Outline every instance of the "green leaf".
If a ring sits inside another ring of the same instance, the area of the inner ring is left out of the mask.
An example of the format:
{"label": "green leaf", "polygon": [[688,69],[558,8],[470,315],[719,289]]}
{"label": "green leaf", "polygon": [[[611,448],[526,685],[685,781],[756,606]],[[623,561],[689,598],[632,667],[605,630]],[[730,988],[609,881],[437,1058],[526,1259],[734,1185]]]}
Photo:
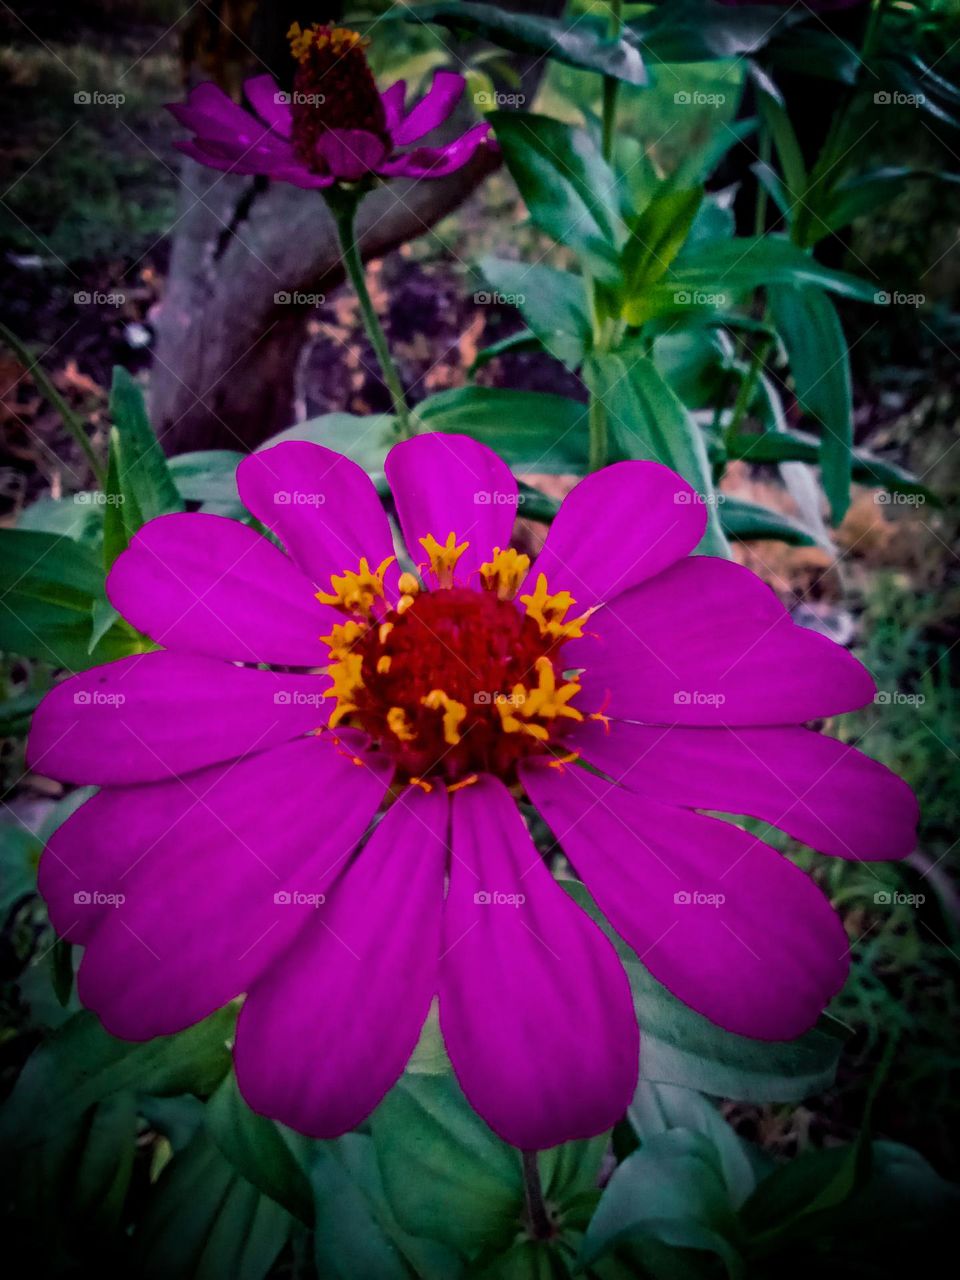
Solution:
{"label": "green leaf", "polygon": [[591,323],[586,304],[583,279],[542,264],[528,264],[489,257],[479,263],[481,273],[495,290],[515,303],[532,331],[546,350],[573,370],[579,367],[591,338]]}
{"label": "green leaf", "polygon": [[567,397],[545,393],[470,386],[437,393],[417,406],[417,414],[430,431],[464,433],[490,446],[515,470],[556,474],[583,474],[587,465],[587,406]]}
{"label": "green leaf", "polygon": [[173,1156],[153,1190],[134,1237],[134,1265],[131,1272],[148,1280],[220,1280],[227,1275],[233,1280],[265,1280],[289,1238],[292,1222],[287,1212],[236,1173],[204,1129],[200,1130],[183,1151]]}
{"label": "green leaf", "polygon": [[856,219],[873,213],[879,208],[885,207],[906,190],[909,183],[924,180],[953,185],[960,182],[960,175],[942,171],[890,166],[865,173],[856,174],[844,180],[833,189],[827,211],[817,229],[817,239],[843,228]]}
{"label": "green leaf", "polygon": [[876,285],[851,275],[824,267],[807,252],[782,236],[767,235],[760,237],[736,237],[717,242],[701,243],[684,250],[674,262],[664,289],[740,294],[756,288],[778,285],[813,285],[852,299],[875,302]]}
{"label": "green leaf", "polygon": [[715,1096],[750,1102],[796,1102],[829,1088],[833,1082],[842,1042],[815,1029],[790,1042],[759,1042],[723,1030],[679,1001],[644,968],[633,951],[615,934],[582,884],[564,879],[560,884],[594,919],[614,943],[630,980],[642,1034],[641,1077],[650,1081],[677,1085]]}
{"label": "green leaf", "polygon": [[37,866],[42,846],[35,834],[19,822],[5,822],[0,825],[0,905],[0,925],[4,922],[12,909],[27,897],[36,892],[36,880]]}
{"label": "green leaf", "polygon": [[123,1042],[109,1035],[91,1012],[78,1013],[48,1039],[29,1058],[11,1095],[0,1109],[0,1137],[8,1152],[23,1151],[43,1142],[58,1130],[80,1118],[91,1107],[125,1088],[164,1095],[191,1092],[204,1095],[212,1091],[230,1068],[227,1040],[231,1036],[237,1010],[230,1005],[204,1021],[180,1033],[140,1043]]}
{"label": "green leaf", "polygon": [[[727,443],[728,454],[732,458],[774,464],[786,461],[797,461],[812,464],[819,460],[819,441],[815,435],[797,430],[764,431],[758,434],[740,433]],[[854,449],[852,453],[852,478],[859,483],[882,487],[891,492],[919,495],[930,505],[941,506],[940,498],[905,468],[866,449]]]}
{"label": "green leaf", "polygon": [[26,734],[34,711],[47,691],[42,688],[22,692],[0,703],[0,738],[21,737]]}
{"label": "green leaf", "polygon": [[598,278],[613,284],[619,280],[618,253],[626,234],[619,213],[618,179],[587,132],[544,116],[528,112],[496,112],[489,115],[508,167],[534,221],[553,238],[580,253]]}
{"label": "green leaf", "polygon": [[394,419],[386,414],[362,415],[336,412],[319,416],[289,428],[269,438],[257,449],[258,453],[285,441],[306,441],[319,444],[351,458],[372,475],[382,473],[385,455],[397,438],[394,429]]}
{"label": "green leaf", "polygon": [[418,23],[439,23],[455,33],[468,32],[515,52],[551,58],[571,66],[596,72],[638,87],[647,83],[647,75],[637,42],[628,30],[620,39],[608,38],[605,22],[597,22],[582,14],[576,22],[505,10],[493,5],[448,0],[448,2],[418,6],[415,12],[405,13],[406,20]]}
{"label": "green leaf", "polygon": [[759,93],[758,100],[761,116],[773,139],[782,172],[787,194],[792,205],[802,198],[807,186],[807,172],[802,152],[792,123],[786,110],[767,93]]}
{"label": "green leaf", "polygon": [[[718,59],[738,58],[745,54],[759,52],[777,36],[797,22],[799,15],[779,7],[746,5],[741,7],[722,8],[714,3],[682,3],[672,0],[672,3],[656,5],[641,16],[630,21],[629,26],[658,63],[706,62]],[[786,42],[797,38],[794,32],[789,32]]]}
{"label": "green leaf", "polygon": [[723,1262],[728,1276],[739,1277],[743,1272],[736,1244],[739,1234],[736,1218],[729,1200],[719,1156],[714,1144],[702,1133],[682,1128],[676,1128],[652,1135],[617,1167],[607,1186],[585,1236],[582,1258],[589,1263],[605,1252],[632,1240],[654,1239],[675,1248],[703,1250],[716,1254]]}
{"label": "green leaf", "polygon": [[316,1144],[310,1173],[316,1198],[315,1258],[319,1274],[332,1280],[406,1280],[412,1273],[426,1280],[457,1280],[464,1268],[460,1258],[445,1245],[407,1231],[398,1222],[386,1196],[373,1141],[369,1136],[353,1133],[331,1143]]}
{"label": "green leaf", "polygon": [[644,296],[647,290],[665,274],[686,240],[704,197],[703,187],[697,187],[690,190],[675,190],[668,188],[657,194],[630,226],[630,237],[623,251],[622,269],[624,281],[623,300],[623,314],[630,324],[640,324],[644,316]]}
{"label": "green leaf", "polygon": [[707,531],[700,545],[701,551],[728,557],[730,553],[719,522],[711,473],[703,436],[683,405],[663,379],[652,360],[648,356],[623,352],[589,358],[584,367],[584,380],[605,407],[610,433],[617,444],[617,456],[658,461],[671,467],[685,478],[702,498],[708,510]]}
{"label": "green leaf", "polygon": [[223,1080],[207,1104],[206,1119],[211,1136],[231,1165],[248,1181],[308,1226],[313,1224],[313,1197],[309,1180],[274,1122],[253,1112],[243,1099],[238,1089],[235,1074],[231,1071]]}
{"label": "green leaf", "polygon": [[183,510],[183,504],[165,457],[148,419],[141,389],[125,369],[115,367],[109,409],[113,426],[106,493],[108,504],[105,514],[105,551],[108,567],[138,529],[146,522],[160,515]]}
{"label": "green leaf", "polygon": [[819,453],[823,484],[829,501],[834,524],[839,524],[849,507],[852,464],[853,408],[848,348],[836,310],[820,290],[779,287],[768,290],[768,299],[774,324],[785,345],[797,399],[803,412],[820,424],[822,431]]}
{"label": "green leaf", "polygon": [[236,470],[244,455],[238,451],[222,449],[189,452],[172,457],[169,462],[169,468],[181,498],[186,501],[203,503],[212,502],[240,504],[236,480]]}
{"label": "green leaf", "polygon": [[793,546],[810,546],[816,544],[816,540],[808,530],[790,516],[744,499],[735,498],[724,494],[720,510],[720,520],[726,536],[738,541],[771,540],[781,541]]}
{"label": "green leaf", "polygon": [[452,1073],[443,1075],[404,1075],[370,1119],[370,1124],[387,1197],[400,1225],[414,1235],[430,1237],[470,1258],[491,1248],[506,1248],[519,1228],[525,1206],[519,1154],[493,1134],[465,1100]]}
{"label": "green leaf", "polygon": [[642,1143],[656,1134],[678,1129],[684,1129],[701,1133],[712,1142],[716,1150],[731,1205],[736,1208],[743,1204],[755,1189],[757,1179],[747,1146],[722,1116],[715,1105],[698,1092],[673,1085],[641,1080],[635,1097],[628,1112],[629,1118]]}
{"label": "green leaf", "polygon": [[503,355],[521,352],[538,352],[544,350],[540,340],[530,329],[523,329],[489,345],[478,352],[468,369],[468,376],[472,377],[478,369]]}

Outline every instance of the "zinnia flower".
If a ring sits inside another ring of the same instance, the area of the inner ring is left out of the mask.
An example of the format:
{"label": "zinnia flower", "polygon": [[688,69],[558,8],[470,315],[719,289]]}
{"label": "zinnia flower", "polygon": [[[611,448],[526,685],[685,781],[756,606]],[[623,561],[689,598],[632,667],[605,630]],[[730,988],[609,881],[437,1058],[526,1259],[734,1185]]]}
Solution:
{"label": "zinnia flower", "polygon": [[57,931],[84,947],[78,992],[114,1035],[137,1040],[180,1030],[245,992],[234,1052],[240,1088],[252,1108],[312,1135],[330,1137],[359,1125],[403,1071],[435,997],[445,1046],[466,1097],[499,1135],[520,1148],[539,1148],[606,1130],[624,1113],[638,1078],[638,1029],[627,977],[608,938],[552,877],[521,816],[533,804],[612,925],[666,988],[718,1025],[759,1039],[793,1038],[811,1025],[847,974],[846,933],[829,903],[796,865],[751,833],[698,809],[758,818],[827,853],[860,860],[897,857],[912,848],[915,807],[909,788],[879,764],[802,724],[868,703],[875,688],[866,670],[838,644],[794,624],[772,590],[741,565],[689,554],[705,531],[705,508],[682,478],[655,462],[620,462],[582,480],[566,498],[535,563],[509,546],[519,498],[515,478],[494,452],[468,438],[433,433],[397,444],[385,465],[411,567],[400,570],[388,521],[367,473],[348,459],[313,443],[283,443],[243,460],[237,478],[245,506],[285,544],[287,554],[251,527],[213,514],[173,514],[150,521],[113,565],[106,590],[121,614],[163,648],[80,673],[54,688],[37,711],[28,750],[32,768],[57,779],[101,787],[53,836],[40,864],[40,887]]}
{"label": "zinnia flower", "polygon": [[466,80],[458,74],[437,70],[429,91],[409,111],[405,111],[405,81],[398,81],[381,94],[366,61],[363,38],[352,30],[315,24],[305,31],[295,22],[289,34],[297,64],[292,94],[281,91],[270,75],[262,75],[246,80],[245,93],[256,115],[242,108],[211,82],[193,88],[186,104],[169,104],[169,111],[196,136],[173,145],[205,166],[242,174],[260,174],[304,188],[326,188],[339,181],[356,182],[372,174],[382,177],[439,178],[466,165],[488,134],[490,125],[479,122],[459,138],[440,147],[419,146],[405,152],[397,149],[417,142],[448,118],[462,95]]}

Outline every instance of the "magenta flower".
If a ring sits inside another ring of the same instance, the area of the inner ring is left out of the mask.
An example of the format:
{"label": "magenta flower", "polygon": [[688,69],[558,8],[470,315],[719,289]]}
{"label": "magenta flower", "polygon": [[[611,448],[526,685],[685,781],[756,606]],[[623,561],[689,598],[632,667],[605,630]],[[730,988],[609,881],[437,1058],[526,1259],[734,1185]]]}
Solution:
{"label": "magenta flower", "polygon": [[518,501],[516,479],[495,453],[466,437],[429,434],[396,445],[385,464],[414,573],[397,565],[389,523],[367,474],[349,459],[311,443],[284,443],[243,460],[237,476],[245,506],[283,541],[287,554],[248,526],[210,514],[174,514],[150,521],[116,562],[106,586],[112,603],[162,648],[69,677],[38,708],[28,748],[31,768],[58,779],[101,787],[53,836],[40,862],[40,888],[59,934],[86,948],[77,979],[81,998],[116,1036],[139,1040],[182,1029],[245,992],[234,1051],[240,1088],[252,1108],[314,1136],[331,1137],[359,1125],[403,1071],[435,998],[445,1045],[465,1095],[496,1132],[519,1148],[539,1148],[606,1130],[624,1113],[638,1078],[638,1030],[627,977],[609,940],[549,874],[516,804],[524,796],[538,809],[609,921],[661,983],[722,1028],[764,1039],[792,1038],[809,1027],[846,978],[848,940],[829,902],[796,866],[758,838],[701,810],[756,817],[827,853],[854,859],[897,858],[912,849],[916,808],[910,789],[878,763],[802,724],[868,703],[875,688],[866,670],[841,646],[794,624],[772,590],[739,564],[689,554],[704,534],[705,508],[682,478],[655,462],[621,462],[582,480],[566,499],[536,563],[509,547]]}
{"label": "magenta flower", "polygon": [[170,104],[169,111],[196,136],[173,145],[205,166],[242,174],[260,174],[307,189],[328,187],[339,181],[356,182],[372,174],[381,177],[437,178],[453,172],[467,163],[487,137],[490,125],[480,122],[456,140],[439,147],[420,146],[403,152],[397,149],[417,142],[448,118],[462,95],[466,80],[458,74],[437,70],[430,90],[409,111],[405,111],[405,81],[398,81],[381,94],[366,61],[363,38],[351,30],[316,25],[303,32],[295,22],[289,34],[298,65],[292,93],[283,93],[269,74],[246,80],[245,91],[255,115],[236,104],[219,87],[207,82],[193,89],[186,104]]}

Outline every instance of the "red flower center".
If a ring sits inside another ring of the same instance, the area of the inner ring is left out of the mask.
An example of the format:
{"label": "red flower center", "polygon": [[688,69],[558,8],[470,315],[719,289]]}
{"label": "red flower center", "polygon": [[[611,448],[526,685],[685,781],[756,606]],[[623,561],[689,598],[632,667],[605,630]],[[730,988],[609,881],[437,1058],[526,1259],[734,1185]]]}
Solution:
{"label": "red flower center", "polygon": [[389,148],[390,142],[382,100],[363,50],[367,41],[356,32],[346,28],[315,25],[305,31],[295,22],[288,32],[293,54],[298,61],[291,98],[292,126],[292,144],[298,159],[314,172],[325,172],[325,165],[316,147],[321,135],[333,129],[358,129],[377,135]]}
{"label": "red flower center", "polygon": [[584,618],[565,619],[574,601],[567,593],[549,594],[542,574],[534,591],[513,599],[530,561],[513,550],[497,551],[481,569],[477,588],[452,584],[455,564],[466,548],[451,534],[444,545],[429,537],[423,540],[438,587],[426,591],[412,574],[400,575],[400,601],[391,609],[383,593],[383,576],[391,560],[372,571],[363,560],[358,570],[332,579],[333,590],[318,597],[352,616],[325,638],[331,646],[333,695],[338,700],[328,727],[347,724],[363,730],[395,759],[402,780],[430,786],[434,779],[453,786],[470,781],[480,772],[491,772],[512,783],[519,763],[533,754],[568,755],[563,739],[568,728],[585,717],[574,705],[580,687],[574,675],[563,673],[562,648],[566,639],[581,635]]}

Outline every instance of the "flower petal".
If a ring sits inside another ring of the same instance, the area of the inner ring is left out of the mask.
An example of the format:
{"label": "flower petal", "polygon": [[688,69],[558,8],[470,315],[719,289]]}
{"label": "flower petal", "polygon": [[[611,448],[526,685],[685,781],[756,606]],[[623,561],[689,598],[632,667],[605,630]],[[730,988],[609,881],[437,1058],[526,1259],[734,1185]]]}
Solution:
{"label": "flower petal", "polygon": [[583,668],[580,709],[601,709],[613,717],[663,724],[742,725],[796,724],[853,709],[870,702],[875,688],[869,673],[851,654],[826,637],[794,624],[773,591],[745,567],[713,557],[697,556],[672,566],[652,580],[613,600],[590,618],[587,636],[564,647],[564,664]]}
{"label": "flower petal", "polygon": [[407,86],[406,80],[400,78],[380,94],[383,105],[387,130],[392,136],[396,127],[403,118]]}
{"label": "flower petal", "polygon": [[844,981],[848,966],[848,944],[841,920],[812,881],[783,856],[739,827],[636,795],[577,767],[564,772],[529,764],[521,769],[524,785],[608,920],[652,974],[681,1000],[717,1024],[738,1034],[766,1040],[792,1039],[809,1029]]}
{"label": "flower petal", "polygon": [[590,763],[630,789],[668,804],[750,817],[768,822],[821,852],[847,858],[878,860],[904,857],[915,847],[918,805],[911,789],[885,766],[833,738],[802,728],[751,728],[655,727],[612,721],[608,732],[597,721],[575,725],[568,736],[568,745]]}
{"label": "flower petal", "polygon": [[477,1111],[503,1140],[523,1149],[538,1149],[604,1132],[622,1116],[632,1096],[638,1075],[639,1037],[628,980],[610,942],[552,878],[532,842],[510,794],[499,780],[486,776],[453,796],[452,872],[444,916],[444,952],[441,962],[439,1023],[461,1088]]}
{"label": "flower petal", "polygon": [[318,1138],[331,1138],[353,1129],[366,1118],[399,1077],[416,1044],[436,990],[445,871],[448,801],[442,788],[427,794],[407,787],[288,952],[251,989],[238,1021],[235,1055],[238,1084],[252,1109]]}
{"label": "flower petal", "polygon": [[289,138],[292,130],[292,114],[289,102],[289,95],[282,94],[277,83],[271,75],[264,74],[245,80],[244,90],[251,105],[257,114],[267,125],[284,138]]}
{"label": "flower petal", "polygon": [[418,147],[411,151],[397,154],[378,166],[378,172],[386,176],[417,178],[439,178],[454,172],[465,166],[488,137],[490,126],[484,122],[473,126],[458,138],[444,145],[435,147]]}
{"label": "flower petal", "polygon": [[517,481],[507,466],[492,450],[466,436],[431,432],[400,443],[386,456],[385,471],[392,490],[404,538],[414,564],[425,565],[427,556],[419,540],[431,534],[441,545],[452,531],[458,542],[467,541],[469,545],[457,564],[456,579],[461,583],[477,573],[481,564],[489,559],[494,547],[508,547],[517,511]]}
{"label": "flower petal", "polygon": [[325,665],[329,650],[319,639],[341,615],[316,601],[314,587],[293,563],[266,539],[242,523],[208,513],[176,514],[154,518],[135,535],[128,549],[119,556],[108,577],[106,588],[110,601],[132,625],[158,643],[178,650],[241,661],[303,666]]}
{"label": "flower petal", "polygon": [[304,442],[285,442],[245,458],[238,467],[237,478],[241,498],[250,511],[281,538],[294,562],[315,585],[329,591],[331,575],[355,568],[363,556],[374,569],[395,551],[389,523],[368,474],[352,460],[320,445]]}
{"label": "flower petal", "polygon": [[407,145],[426,135],[448,118],[462,96],[466,83],[465,78],[457,73],[438,69],[434,74],[430,89],[390,131],[395,145]]}
{"label": "flower petal", "polygon": [[608,600],[657,574],[692,551],[703,535],[707,514],[689,484],[670,469],[654,462],[629,461],[614,464],[582,479],[566,498],[554,521],[543,548],[528,577],[524,588],[531,591],[540,573],[546,574],[552,590],[569,589],[581,610]]}
{"label": "flower petal", "polygon": [[101,820],[70,832],[71,820],[57,834],[56,891],[72,891],[73,880],[66,872],[78,857],[96,872],[97,860],[79,845],[79,835],[91,839],[97,852],[107,849],[107,864],[115,868],[115,844],[129,852],[128,865],[118,882],[125,901],[104,914],[89,941],[78,976],[80,1000],[96,1011],[111,1034],[137,1040],[176,1031],[204,1017],[245,990],[315,916],[315,906],[303,898],[325,893],[367,827],[385,791],[390,772],[379,760],[357,767],[329,740],[312,736],[234,764],[197,773],[184,781],[101,792],[79,812]]}
{"label": "flower petal", "polygon": [[185,103],[167,104],[167,108],[178,121],[201,137],[216,141],[232,142],[247,147],[257,145],[269,137],[269,129],[254,116],[236,103],[221,88],[206,81],[192,89]]}
{"label": "flower petal", "polygon": [[316,145],[316,149],[329,171],[336,179],[349,181],[358,180],[377,167],[387,153],[386,145],[377,135],[361,129],[329,129],[321,134]]}
{"label": "flower petal", "polygon": [[202,657],[161,651],[127,657],[80,673],[62,682],[47,694],[34,715],[26,756],[33,771],[77,784],[115,785],[156,781],[262,751],[315,730],[328,719],[324,695],[330,684],[326,676],[285,674],[239,667]]}

